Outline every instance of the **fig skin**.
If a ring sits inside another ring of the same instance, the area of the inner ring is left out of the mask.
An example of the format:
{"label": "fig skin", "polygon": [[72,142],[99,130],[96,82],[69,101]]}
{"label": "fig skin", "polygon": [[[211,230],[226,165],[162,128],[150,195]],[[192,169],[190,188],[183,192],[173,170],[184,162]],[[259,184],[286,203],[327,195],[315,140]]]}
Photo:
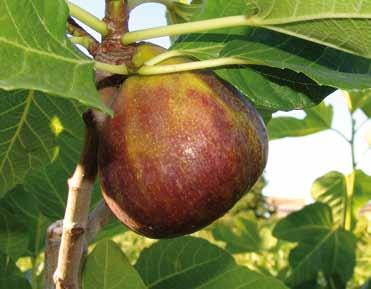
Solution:
{"label": "fig skin", "polygon": [[[268,141],[265,125],[254,107],[232,87],[218,78],[212,72],[183,72],[156,76],[130,76],[123,83],[119,93],[113,104],[114,117],[106,119],[102,125],[98,156],[98,165],[102,191],[105,201],[116,217],[129,228],[142,235],[152,238],[169,238],[192,233],[206,226],[226,213],[254,184],[262,173],[267,161]],[[164,50],[155,46],[143,44],[133,58],[134,65],[140,65],[145,61]],[[190,61],[186,59],[176,59],[167,63]]]}

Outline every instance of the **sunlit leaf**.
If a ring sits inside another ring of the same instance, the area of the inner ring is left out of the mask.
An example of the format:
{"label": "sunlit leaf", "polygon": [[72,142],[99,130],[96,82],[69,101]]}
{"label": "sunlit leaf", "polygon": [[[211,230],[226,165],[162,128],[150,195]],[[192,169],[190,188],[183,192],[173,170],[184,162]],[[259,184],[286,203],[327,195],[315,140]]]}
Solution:
{"label": "sunlit leaf", "polygon": [[226,243],[226,250],[233,254],[248,252],[258,252],[261,248],[262,242],[257,223],[246,219],[239,218],[235,218],[233,222],[233,226],[222,224],[217,224],[212,232],[215,239],[222,241]]}
{"label": "sunlit leaf", "polygon": [[308,206],[297,212],[291,214],[283,220],[279,221],[274,230],[274,234],[277,238],[293,242],[298,242],[298,245],[291,251],[289,261],[290,261],[291,271],[288,281],[292,286],[298,286],[311,280],[315,280],[319,272],[323,273],[327,279],[330,279],[337,283],[346,284],[353,274],[355,263],[356,238],[352,233],[339,228],[334,224],[332,216],[331,208],[327,205],[320,203],[316,203]]}
{"label": "sunlit leaf", "polygon": [[245,267],[236,265],[233,257],[223,250],[211,244],[205,240],[189,237],[180,238],[160,241],[142,252],[140,257],[135,266],[148,288],[155,289],[170,289],[174,288],[181,289],[203,288],[206,289],[235,289],[239,288],[250,289],[265,289],[269,288],[282,289],[287,288],[278,280],[249,270]]}
{"label": "sunlit leaf", "polygon": [[30,1],[26,0],[13,1],[9,0],[2,0],[0,4],[0,54],[2,58],[0,66],[0,87],[7,90],[24,89],[34,90],[70,99],[74,99],[86,105],[109,111],[103,105],[95,86],[94,79],[93,62],[85,56],[78,52],[67,39],[65,35],[66,22],[68,14],[68,9],[64,0],[47,1],[39,0]]}
{"label": "sunlit leaf", "polygon": [[367,57],[371,57],[371,40],[368,36],[371,32],[371,28],[369,24],[371,17],[371,2],[367,1],[351,0],[346,1],[340,0],[309,0],[305,1],[289,0],[280,1],[262,0],[257,0],[251,1],[246,2],[256,5],[257,13],[254,17],[254,21],[258,26],[305,39],[352,53]]}
{"label": "sunlit leaf", "polygon": [[322,103],[314,108],[304,110],[307,116],[303,119],[299,119],[292,117],[280,117],[274,118],[269,122],[268,127],[269,136],[270,140],[272,140],[287,137],[299,137],[308,135],[320,132],[331,128],[332,121],[333,115],[333,110],[332,106]]}
{"label": "sunlit leaf", "polygon": [[15,289],[31,289],[31,285],[29,283],[22,275],[22,274],[15,264],[9,257],[5,255],[0,253],[0,288]]}
{"label": "sunlit leaf", "polygon": [[125,289],[145,289],[146,287],[139,275],[129,262],[127,258],[116,244],[112,241],[106,239],[99,242],[97,244],[93,251],[89,255],[84,266],[83,279],[83,289],[112,289],[116,288]]}

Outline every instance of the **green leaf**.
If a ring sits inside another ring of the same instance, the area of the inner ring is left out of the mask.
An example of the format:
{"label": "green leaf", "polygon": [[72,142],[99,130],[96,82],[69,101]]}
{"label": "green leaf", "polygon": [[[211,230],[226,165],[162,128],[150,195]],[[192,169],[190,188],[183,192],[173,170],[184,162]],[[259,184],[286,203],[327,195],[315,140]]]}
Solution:
{"label": "green leaf", "polygon": [[[334,90],[328,87],[321,87],[305,76],[292,71],[260,66],[250,66],[248,67],[228,67],[228,69],[216,69],[215,72],[238,89],[252,101],[258,108],[276,111],[277,110],[285,110],[298,109],[318,104],[322,99]],[[244,28],[235,28],[231,29],[225,29],[204,33],[192,34],[180,37],[170,49],[177,50],[201,60],[211,59],[220,57],[224,47],[230,42],[234,40],[249,40],[258,44],[261,42],[269,46],[274,46],[285,45],[285,48],[291,46],[292,37],[284,36],[280,34],[262,29]],[[224,0],[206,1],[205,7],[201,13],[191,20],[204,20],[219,17],[243,14],[249,15],[255,12],[254,7],[246,6],[245,0],[230,1]],[[310,48],[311,43],[301,40],[295,39],[295,44],[302,49],[308,49],[308,54],[312,54],[313,62],[321,52],[323,48],[319,47],[315,45]],[[269,57],[276,52],[274,51],[262,57]],[[293,56],[295,59],[295,51],[293,51]]]}
{"label": "green leaf", "polygon": [[235,254],[249,252],[256,252],[260,251],[262,241],[257,223],[246,219],[238,218],[233,221],[233,226],[229,226],[224,224],[219,224],[214,228],[212,232],[215,239],[222,241],[226,243],[226,250],[232,254]]}
{"label": "green leaf", "polygon": [[[370,233],[366,233],[362,237],[358,243],[357,250],[357,264],[355,269],[355,273],[353,277],[353,279],[359,280],[361,279],[365,280],[369,279],[369,281],[365,283],[365,287],[368,283],[371,289],[371,276],[369,266],[370,268],[371,260],[371,235]],[[366,286],[365,289],[367,288]]]}
{"label": "green leaf", "polygon": [[14,217],[15,215],[7,209],[0,207],[0,252],[12,257],[13,260],[15,260],[24,254],[27,250],[29,239],[27,232],[27,228],[22,221]]}
{"label": "green leaf", "polygon": [[288,111],[296,109],[301,109],[319,104],[324,98],[334,91],[334,88],[324,87],[320,87],[311,80],[303,75],[287,70],[283,70],[266,67],[251,66],[251,68],[247,66],[242,68],[236,67],[230,67],[227,69],[216,69],[215,73],[220,77],[234,86],[243,94],[252,101],[257,108],[274,112],[279,110],[284,111]]}
{"label": "green leaf", "polygon": [[83,289],[111,289],[115,288],[126,289],[145,289],[146,287],[139,275],[129,262],[127,258],[116,244],[112,241],[107,239],[97,243],[97,245],[87,258],[83,273],[83,280],[82,285]]}
{"label": "green leaf", "polygon": [[7,256],[3,254],[0,253],[0,288],[17,289],[31,289],[31,285],[29,283],[22,275],[22,274],[16,266],[14,262]]}
{"label": "green leaf", "polygon": [[49,162],[53,157],[55,136],[52,131],[51,124],[52,114],[56,109],[46,96],[32,91],[20,91],[6,92],[0,89],[0,114],[1,118],[0,125],[0,199],[9,190],[17,184],[22,182],[28,171],[42,166]]}
{"label": "green leaf", "polygon": [[367,282],[361,286],[360,289],[370,289],[371,287],[371,279],[367,280],[369,281],[365,281]]}
{"label": "green leaf", "polygon": [[312,280],[299,285],[300,286],[294,287],[292,288],[294,289],[325,289],[324,287],[319,285],[317,279],[313,280]]}
{"label": "green leaf", "polygon": [[[369,88],[371,83],[370,60],[366,58],[347,53],[336,49],[292,36],[261,28],[248,28],[231,28],[202,33],[187,35],[179,38],[171,49],[176,50],[202,60],[223,57],[235,57],[244,59],[251,63],[248,67],[240,68],[216,69],[215,72],[221,77],[233,85],[254,102],[257,107],[272,110],[288,110],[309,107],[319,103],[322,99],[333,91],[329,86],[344,89],[352,89]],[[204,20],[218,17],[239,15],[243,14],[251,15],[257,12],[255,4],[259,6],[259,1],[246,1],[240,0],[234,1],[216,0],[207,2],[203,11],[191,20]],[[312,7],[308,3],[309,8],[321,12],[322,6],[314,0],[310,0],[316,4]],[[270,4],[285,7],[282,3],[269,1]],[[276,9],[274,13],[285,13]],[[310,26],[311,22],[304,24]]]}
{"label": "green leaf", "polygon": [[316,0],[303,1],[291,0],[282,1],[260,0],[249,1],[255,4],[258,12],[253,18],[256,25],[262,27],[308,40],[327,46],[342,50],[348,52],[371,58],[371,40],[368,36],[371,32],[371,28],[369,22],[371,19],[371,3],[367,1],[350,0],[348,1],[330,0],[326,1]]}
{"label": "green leaf", "polygon": [[[39,209],[38,204],[34,196],[24,190],[23,186],[17,186],[16,188],[0,201],[0,207],[5,209],[13,216],[17,216],[17,220],[9,220],[11,223],[18,222],[22,224],[23,231],[22,232],[28,240],[28,249],[23,255],[31,256],[33,257],[38,255],[44,248],[47,228],[51,221],[43,215]],[[13,234],[15,232],[9,231]]]}
{"label": "green leaf", "polygon": [[341,224],[343,220],[344,210],[346,210],[347,206],[351,206],[352,210],[352,219],[355,219],[359,217],[360,210],[365,206],[370,199],[371,183],[371,176],[366,175],[362,170],[355,170],[354,189],[352,197],[349,201],[347,193],[346,176],[338,172],[330,172],[316,180],[312,187],[312,195],[314,199],[320,202],[325,203],[331,207],[335,225],[336,224]]}
{"label": "green leaf", "polygon": [[323,131],[331,128],[332,121],[333,115],[333,107],[329,105],[328,106],[322,103],[314,108],[307,109],[305,110],[306,114],[305,118],[301,120],[296,118],[290,117],[280,117],[274,118],[269,122],[268,127],[270,141],[271,140],[287,137],[299,137],[308,135]]}
{"label": "green leaf", "polygon": [[192,16],[193,16],[198,13],[201,12],[204,5],[205,0],[194,0],[190,3],[182,3],[185,2],[189,2],[187,1],[183,1],[183,2],[177,0],[173,0],[170,9],[167,10],[166,17],[169,24],[174,24],[187,22],[191,21]]}
{"label": "green leaf", "polygon": [[311,192],[314,199],[319,202],[324,203],[330,206],[332,210],[332,215],[336,224],[341,224],[343,221],[344,209],[345,211],[348,202],[347,191],[346,176],[338,172],[334,171],[330,172],[314,181],[312,187]]}
{"label": "green leaf", "polygon": [[[83,143],[84,131],[84,124],[82,118],[82,112],[84,107],[76,105],[73,101],[59,100],[55,105],[59,110],[54,113],[52,119],[57,119],[54,129],[58,131],[58,135],[56,139],[57,153],[54,158],[52,163],[39,169],[31,171],[24,180],[24,187],[26,191],[33,195],[42,214],[51,219],[54,220],[63,218],[65,209],[68,192],[67,180],[72,174],[79,160]],[[101,197],[100,190],[96,184],[93,194],[92,207]],[[58,99],[50,99],[55,102]]]}
{"label": "green leaf", "polygon": [[350,99],[351,97],[352,107],[352,111],[353,113],[356,109],[360,109],[369,117],[371,117],[371,90],[352,90],[354,91],[349,91]]}
{"label": "green leaf", "polygon": [[108,224],[104,226],[104,228],[100,231],[98,233],[94,241],[96,242],[104,239],[108,239],[113,237],[119,234],[122,234],[129,230],[116,218],[112,218]]}
{"label": "green leaf", "polygon": [[211,289],[235,289],[239,288],[250,289],[262,289],[271,288],[280,289],[286,288],[280,281],[249,270],[245,267],[236,265],[233,257],[223,250],[211,244],[205,240],[191,237],[183,237],[181,238],[166,240],[162,240],[147,249],[143,250],[135,266],[148,288],[155,289],[165,289],[169,288],[186,289],[198,288]]}
{"label": "green leaf", "polygon": [[316,203],[307,206],[303,209],[290,215],[278,223],[275,228],[273,233],[277,238],[291,242],[298,242],[298,245],[291,251],[289,261],[290,261],[291,271],[288,281],[292,286],[297,286],[309,281],[316,279],[319,272],[322,272],[327,280],[330,279],[337,283],[346,284],[353,274],[355,263],[356,238],[352,233],[339,228],[334,224],[332,216],[331,209],[328,205],[320,203]]}
{"label": "green leaf", "polygon": [[354,190],[352,198],[352,207],[354,215],[357,216],[359,215],[361,209],[370,201],[371,201],[371,194],[370,196],[371,188],[371,176],[366,174],[362,171],[360,170],[356,170],[355,173],[355,177]]}
{"label": "green leaf", "polygon": [[[61,140],[59,153],[56,159],[52,163],[45,167],[30,173],[25,179],[24,187],[27,192],[33,195],[37,202],[42,213],[46,216],[54,220],[62,218],[65,210],[68,190],[67,181],[72,174],[75,167],[79,159],[79,151],[81,144],[81,140],[76,137],[68,135],[64,135],[59,139]],[[65,140],[65,144],[61,142]]]}
{"label": "green leaf", "polygon": [[246,36],[244,40],[234,40],[229,42],[220,53],[220,57],[236,57],[247,61],[251,63],[281,69],[288,69],[297,73],[302,73],[311,79],[318,85],[329,86],[347,90],[350,89],[365,89],[370,87],[371,74],[369,68],[371,63],[369,59],[364,58],[345,53],[309,42],[304,44],[302,40],[283,35],[277,35],[270,31],[258,30]]}
{"label": "green leaf", "polygon": [[110,112],[103,104],[95,87],[94,63],[76,49],[72,45],[65,35],[66,20],[68,15],[68,8],[63,0],[46,1],[40,0],[29,1],[25,0],[14,1],[10,0],[2,0],[0,4],[0,53],[2,60],[0,67],[0,88],[7,90],[25,89],[41,91],[45,93],[76,100],[87,106],[95,107]]}

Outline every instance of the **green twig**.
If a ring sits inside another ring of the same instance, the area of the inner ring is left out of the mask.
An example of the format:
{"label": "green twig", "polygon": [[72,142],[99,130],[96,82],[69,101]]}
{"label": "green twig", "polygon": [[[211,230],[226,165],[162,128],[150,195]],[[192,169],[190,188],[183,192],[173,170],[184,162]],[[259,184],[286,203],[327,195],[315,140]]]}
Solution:
{"label": "green twig", "polygon": [[333,128],[330,129],[337,134],[347,142],[350,143],[350,141],[342,132],[337,129]]}
{"label": "green twig", "polygon": [[126,33],[123,35],[121,40],[123,44],[127,45],[138,41],[159,37],[166,36],[173,36],[192,33],[201,32],[218,29],[235,27],[253,25],[255,23],[252,17],[242,15],[238,16],[233,16],[193,22],[172,25],[154,28],[135,31]]}
{"label": "green twig", "polygon": [[105,22],[103,21],[102,21],[92,14],[78,6],[72,3],[68,2],[67,3],[70,11],[70,15],[74,17],[80,21],[98,32],[103,35],[107,35],[108,33],[108,28]]}
{"label": "green twig", "polygon": [[343,226],[345,230],[351,230],[352,224],[352,200],[354,192],[355,182],[355,171],[357,166],[355,152],[355,137],[357,132],[356,125],[355,121],[351,114],[351,123],[352,121],[351,130],[352,130],[351,139],[349,142],[350,143],[351,157],[351,162],[352,170],[351,174],[346,177],[346,190],[347,194],[344,211],[343,222]]}

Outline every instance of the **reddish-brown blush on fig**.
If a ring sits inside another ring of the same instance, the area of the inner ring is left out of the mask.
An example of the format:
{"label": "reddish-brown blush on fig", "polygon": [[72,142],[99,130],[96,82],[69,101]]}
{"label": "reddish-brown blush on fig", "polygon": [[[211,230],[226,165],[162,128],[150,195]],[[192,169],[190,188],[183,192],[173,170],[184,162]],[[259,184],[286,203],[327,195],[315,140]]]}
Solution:
{"label": "reddish-brown blush on fig", "polygon": [[107,119],[103,124],[100,137],[99,152],[99,172],[102,190],[105,201],[116,217],[129,228],[142,235],[153,238],[169,238],[192,233],[203,228],[222,216],[253,186],[262,173],[267,161],[268,140],[265,126],[256,109],[233,88],[218,78],[212,72],[184,72],[155,76],[131,76],[123,82],[120,92],[113,105],[114,117]]}

